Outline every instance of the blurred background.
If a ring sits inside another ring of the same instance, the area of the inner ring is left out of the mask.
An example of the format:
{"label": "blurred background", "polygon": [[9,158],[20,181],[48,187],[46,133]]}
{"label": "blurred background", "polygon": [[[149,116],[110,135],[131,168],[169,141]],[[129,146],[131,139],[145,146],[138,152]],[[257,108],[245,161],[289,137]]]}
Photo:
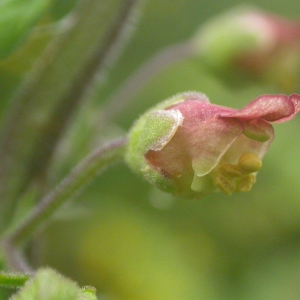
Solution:
{"label": "blurred background", "polygon": [[[276,137],[264,160],[257,182],[249,193],[235,194],[229,197],[219,194],[213,194],[200,201],[176,198],[160,192],[135,175],[122,163],[112,167],[103,174],[78,198],[60,211],[51,224],[34,239],[29,255],[34,266],[48,265],[75,280],[81,285],[93,285],[98,289],[99,299],[116,300],[167,300],[188,299],[223,300],[300,299],[300,216],[299,159],[300,139],[299,132],[300,120],[298,116],[291,122],[274,126]],[[219,14],[240,4],[237,0],[216,1],[176,0],[169,1],[147,0],[131,39],[93,98],[74,117],[66,138],[62,143],[52,171],[53,182],[59,181],[85,154],[98,145],[126,133],[136,118],[149,107],[179,92],[195,90],[205,93],[213,103],[240,108],[261,94],[288,92],[271,84],[248,81],[241,84],[223,80],[211,72],[198,59],[187,59],[172,66],[151,80],[123,111],[114,120],[105,124],[101,123],[102,108],[114,90],[145,61],[164,47],[187,39],[207,21]],[[29,35],[20,48],[0,63],[0,84],[3,109],[23,76],[44,48],[49,39],[46,33],[40,32],[40,36]],[[299,17],[300,1],[258,0],[245,3],[266,11],[294,19]],[[70,12],[77,1],[74,0],[56,1],[45,14],[44,22],[59,20]],[[299,88],[291,92],[300,93]]]}

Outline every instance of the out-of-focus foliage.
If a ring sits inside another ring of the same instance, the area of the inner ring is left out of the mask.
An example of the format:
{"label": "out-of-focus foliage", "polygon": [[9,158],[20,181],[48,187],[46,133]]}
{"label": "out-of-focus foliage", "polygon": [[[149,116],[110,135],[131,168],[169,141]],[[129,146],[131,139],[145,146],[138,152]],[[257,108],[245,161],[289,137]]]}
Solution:
{"label": "out-of-focus foliage", "polygon": [[64,30],[67,25],[62,21],[71,10],[77,0],[68,0],[58,3],[56,1],[32,0],[21,1],[17,0],[5,0],[0,2],[0,22],[1,26],[0,33],[0,38],[1,42],[0,49],[0,74],[1,78],[0,83],[1,94],[0,111],[0,116],[3,109],[18,87],[20,81],[24,76],[33,66],[48,44],[55,35]]}
{"label": "out-of-focus foliage", "polygon": [[69,279],[64,277],[53,270],[49,268],[41,269],[34,275],[34,277],[25,284],[24,288],[14,295],[10,300],[34,300],[38,299],[49,300],[54,300],[58,299],[63,300],[96,300],[96,296],[94,292],[91,288],[87,289],[80,289],[77,284]]}
{"label": "out-of-focus foliage", "polygon": [[16,0],[3,0],[0,4],[0,37],[1,41],[0,52],[0,59],[4,58],[11,53],[26,36],[35,24],[42,14],[49,6],[51,0],[28,0],[24,1]]}
{"label": "out-of-focus foliage", "polygon": [[[91,284],[97,288],[100,299],[115,300],[197,299],[232,300],[258,300],[273,299],[298,300],[300,296],[300,228],[299,150],[300,146],[299,129],[300,121],[298,116],[291,122],[275,127],[275,139],[265,159],[253,189],[248,194],[238,194],[227,197],[221,194],[212,195],[199,202],[175,198],[159,192],[135,176],[123,165],[114,166],[99,178],[76,202],[69,205],[46,230],[36,237],[28,252],[35,266],[48,265],[77,281],[80,286]],[[172,0],[171,6],[168,1],[148,0],[132,40],[95,95],[73,119],[68,131],[68,138],[64,139],[56,155],[56,163],[51,170],[51,177],[55,183],[94,146],[127,131],[135,119],[150,106],[177,93],[192,90],[196,90],[207,94],[213,103],[239,108],[263,93],[286,93],[276,86],[249,82],[241,87],[238,83],[228,86],[209,72],[200,60],[190,59],[172,66],[152,80],[113,123],[101,124],[101,108],[110,94],[143,62],[163,47],[190,37],[203,23],[216,15],[241,3],[236,0],[214,1]],[[32,29],[18,46],[0,65],[1,112],[9,100],[19,82],[55,33],[51,30],[42,38]],[[249,3],[265,10],[291,18],[299,17],[300,3],[291,0],[279,1],[256,0]],[[62,1],[51,1],[56,3],[47,14],[52,21],[59,20],[69,12],[75,1],[70,1],[62,6]]]}

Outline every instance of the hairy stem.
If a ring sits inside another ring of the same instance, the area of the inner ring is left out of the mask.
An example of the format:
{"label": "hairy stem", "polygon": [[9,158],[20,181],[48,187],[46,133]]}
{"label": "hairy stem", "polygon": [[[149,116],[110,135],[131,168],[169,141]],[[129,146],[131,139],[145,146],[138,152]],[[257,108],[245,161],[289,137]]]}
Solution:
{"label": "hairy stem", "polygon": [[108,61],[115,52],[115,48],[120,48],[120,40],[124,40],[124,28],[128,28],[128,22],[141,0],[86,0],[80,1],[69,21],[69,28],[56,38],[49,46],[12,100],[3,123],[0,133],[0,235],[8,225],[13,215],[16,200],[32,179],[42,178],[57,143],[72,114],[78,107],[93,83],[98,73],[102,74],[106,68]]}
{"label": "hairy stem", "polygon": [[28,216],[23,222],[19,224],[17,228],[5,238],[3,243],[9,265],[20,271],[24,271],[24,267],[28,272],[28,268],[26,264],[22,259],[20,254],[15,248],[19,246],[24,242],[42,226],[46,223],[55,212],[68,200],[76,195],[93,179],[102,171],[111,164],[123,158],[127,143],[127,138],[121,138],[105,145],[97,149],[93,152],[73,169],[68,176],[66,176],[56,188],[48,194],[36,205]]}
{"label": "hairy stem", "polygon": [[28,263],[20,249],[18,249],[8,240],[4,240],[1,245],[5,253],[6,262],[9,268],[15,271],[24,273],[29,274],[34,274],[34,270],[32,268]]}

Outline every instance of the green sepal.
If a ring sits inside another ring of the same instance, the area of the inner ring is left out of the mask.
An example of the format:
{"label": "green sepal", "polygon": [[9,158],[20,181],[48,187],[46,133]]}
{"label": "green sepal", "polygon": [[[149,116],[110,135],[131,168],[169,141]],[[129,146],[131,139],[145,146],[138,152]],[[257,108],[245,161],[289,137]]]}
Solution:
{"label": "green sepal", "polygon": [[169,142],[176,132],[178,128],[183,122],[183,117],[179,110],[157,110],[150,113],[147,117],[145,122],[144,129],[140,137],[140,143],[143,143],[142,147],[146,150],[152,150],[156,151],[160,150]]}

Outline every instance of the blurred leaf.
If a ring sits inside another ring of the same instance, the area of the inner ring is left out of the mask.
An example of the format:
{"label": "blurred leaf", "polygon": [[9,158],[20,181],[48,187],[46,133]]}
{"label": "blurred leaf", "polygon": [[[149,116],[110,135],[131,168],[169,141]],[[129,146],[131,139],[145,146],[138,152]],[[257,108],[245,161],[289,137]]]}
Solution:
{"label": "blurred leaf", "polygon": [[4,58],[12,52],[22,40],[33,26],[42,14],[48,7],[51,1],[52,0],[2,0],[2,3],[0,3],[0,41],[1,39],[0,47],[0,59]]}
{"label": "blurred leaf", "polygon": [[0,285],[3,286],[11,288],[15,288],[18,287],[23,286],[28,279],[29,279],[29,275],[24,274],[12,273],[8,273],[0,272]]}
{"label": "blurred leaf", "polygon": [[1,92],[0,113],[0,118],[3,118],[2,114],[7,106],[12,96],[18,88],[21,81],[26,74],[32,67],[45,48],[51,40],[59,31],[63,29],[58,24],[54,24],[49,26],[41,27],[36,30],[31,31],[20,47],[19,47],[12,53],[4,59],[0,61],[0,88]]}
{"label": "blurred leaf", "polygon": [[79,0],[63,0],[65,1],[57,0],[52,0],[52,5],[50,9],[51,16],[56,20],[60,19],[61,18],[71,11],[78,1]]}
{"label": "blurred leaf", "polygon": [[80,289],[76,283],[58,273],[50,268],[40,269],[36,274],[34,278],[25,285],[16,295],[11,298],[11,300],[59,300],[91,300],[96,299],[95,292],[92,288],[88,289]]}

